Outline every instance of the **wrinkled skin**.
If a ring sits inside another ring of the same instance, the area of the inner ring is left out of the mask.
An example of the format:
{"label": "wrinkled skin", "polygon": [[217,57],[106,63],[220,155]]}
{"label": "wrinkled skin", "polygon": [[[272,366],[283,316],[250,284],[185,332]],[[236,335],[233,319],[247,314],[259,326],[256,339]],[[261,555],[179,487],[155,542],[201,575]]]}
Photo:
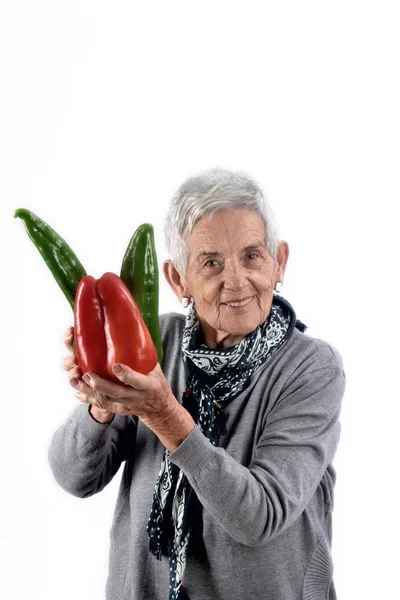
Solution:
{"label": "wrinkled skin", "polygon": [[187,240],[189,253],[186,274],[179,273],[170,260],[164,264],[164,273],[174,292],[180,300],[185,296],[193,296],[206,344],[210,347],[227,347],[237,344],[267,318],[271,308],[275,283],[283,280],[288,254],[288,246],[286,242],[280,243],[276,262],[267,250],[264,225],[260,216],[252,210],[244,209],[219,211],[209,218],[204,218],[197,223]]}

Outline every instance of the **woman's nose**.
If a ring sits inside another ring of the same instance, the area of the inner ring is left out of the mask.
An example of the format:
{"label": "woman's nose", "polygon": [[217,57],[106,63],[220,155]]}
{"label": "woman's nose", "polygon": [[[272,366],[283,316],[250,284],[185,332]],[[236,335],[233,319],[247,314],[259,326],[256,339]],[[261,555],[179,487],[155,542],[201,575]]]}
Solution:
{"label": "woman's nose", "polygon": [[231,290],[235,291],[239,291],[244,289],[246,285],[246,277],[245,270],[240,264],[233,263],[229,264],[226,264],[224,270],[224,287]]}

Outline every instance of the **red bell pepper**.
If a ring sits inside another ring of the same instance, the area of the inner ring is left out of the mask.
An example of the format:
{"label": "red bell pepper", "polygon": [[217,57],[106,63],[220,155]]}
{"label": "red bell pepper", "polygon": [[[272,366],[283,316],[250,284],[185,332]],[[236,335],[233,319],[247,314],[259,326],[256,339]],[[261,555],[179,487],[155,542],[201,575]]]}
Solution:
{"label": "red bell pepper", "polygon": [[78,364],[83,374],[89,371],[93,372],[104,378],[121,383],[112,370],[112,364],[117,363],[122,363],[143,374],[149,373],[157,364],[157,354],[153,341],[140,312],[129,290],[120,277],[113,273],[107,272],[98,280],[88,275],[81,279],[77,289],[74,308],[74,319],[75,323],[74,334],[76,353]]}

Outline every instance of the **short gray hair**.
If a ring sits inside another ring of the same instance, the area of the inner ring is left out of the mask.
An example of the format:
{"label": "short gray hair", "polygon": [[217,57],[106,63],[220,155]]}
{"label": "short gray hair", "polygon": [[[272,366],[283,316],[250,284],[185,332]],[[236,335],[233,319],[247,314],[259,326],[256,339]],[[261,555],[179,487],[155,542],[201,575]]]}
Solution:
{"label": "short gray hair", "polygon": [[184,275],[186,271],[188,256],[187,237],[193,230],[199,220],[212,215],[218,211],[237,208],[245,208],[253,210],[261,216],[265,225],[265,237],[268,251],[276,261],[279,244],[277,225],[271,209],[260,186],[246,174],[240,171],[234,172],[225,169],[217,168],[205,171],[187,179],[172,197],[171,204],[167,215],[165,229],[166,243],[170,258],[179,271]]}

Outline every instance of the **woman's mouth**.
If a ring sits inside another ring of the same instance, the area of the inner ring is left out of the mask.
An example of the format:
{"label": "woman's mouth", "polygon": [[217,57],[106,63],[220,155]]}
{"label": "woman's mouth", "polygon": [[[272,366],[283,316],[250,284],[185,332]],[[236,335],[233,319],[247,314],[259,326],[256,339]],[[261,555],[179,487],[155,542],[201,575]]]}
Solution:
{"label": "woman's mouth", "polygon": [[234,308],[247,306],[251,301],[253,298],[254,297],[249,297],[242,300],[237,300],[229,302],[227,302],[223,303],[227,306],[232,307]]}

